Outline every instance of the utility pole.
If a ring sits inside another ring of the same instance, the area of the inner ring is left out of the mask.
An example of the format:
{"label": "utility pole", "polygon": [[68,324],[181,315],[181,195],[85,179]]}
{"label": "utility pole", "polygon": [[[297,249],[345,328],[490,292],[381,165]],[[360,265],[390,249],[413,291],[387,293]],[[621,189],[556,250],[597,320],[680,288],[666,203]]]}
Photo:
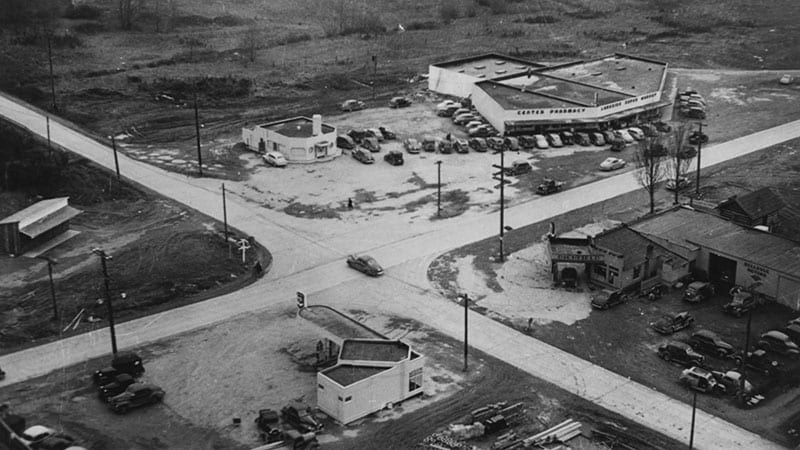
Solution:
{"label": "utility pole", "polygon": [[699,134],[700,134],[697,147],[698,152],[697,155],[696,180],[695,197],[699,199],[700,191],[700,185],[701,163],[701,151],[703,140],[703,134],[702,132],[703,128],[703,124],[701,121],[699,124]]}
{"label": "utility pole", "polygon": [[48,146],[48,156],[52,156],[52,146],[50,132],[50,119],[48,114],[46,117],[47,144]]}
{"label": "utility pole", "polygon": [[57,304],[54,284],[53,277],[53,265],[57,264],[57,261],[51,258],[44,256],[40,256],[36,258],[38,258],[46,261],[47,263],[49,279],[51,295],[53,310],[53,320],[58,322],[59,318],[59,314]]}
{"label": "utility pole", "polygon": [[109,277],[108,277],[106,260],[111,259],[111,256],[106,254],[101,248],[95,248],[91,251],[100,257],[101,265],[103,273],[105,290],[106,303],[108,311],[108,317],[112,347],[112,351],[115,357],[117,353],[117,346],[114,326],[113,309],[109,288]]}
{"label": "utility pole", "polygon": [[198,162],[199,172],[199,176],[203,178],[202,159],[201,152],[200,133],[200,129],[198,108],[196,87],[195,85],[194,98],[194,110],[196,130],[196,141]]}
{"label": "utility pole", "polygon": [[437,217],[441,217],[441,165],[443,161],[439,160],[434,163],[438,166],[437,169]]}
{"label": "utility pole", "polygon": [[466,372],[468,371],[468,322],[469,300],[468,294],[462,294],[461,297],[463,301],[464,305],[464,367],[463,371]]}
{"label": "utility pole", "polygon": [[696,408],[696,404],[697,392],[693,391],[692,414],[690,435],[689,450],[693,450],[694,431],[695,427]]}
{"label": "utility pole", "polygon": [[228,237],[227,215],[226,202],[226,192],[224,183],[222,183],[222,194],[223,206],[224,228],[224,233],[225,241],[228,247],[229,253],[229,258],[231,255],[231,246]]}
{"label": "utility pole", "polygon": [[[750,335],[751,331],[752,309],[748,312],[748,319],[746,329],[746,335],[744,351],[743,350],[740,366],[741,379],[740,382],[740,399],[744,405],[747,400],[747,394],[745,389],[746,385],[746,365],[748,357]],[[752,292],[750,293],[753,295],[756,293]]]}
{"label": "utility pole", "polygon": [[48,52],[49,69],[50,81],[51,93],[52,109],[57,112],[57,106],[55,92],[54,81],[53,64],[52,60],[51,39],[50,32],[48,29],[46,32],[47,54]]}
{"label": "utility pole", "polygon": [[[504,159],[505,146],[503,145],[499,150],[495,151],[495,154],[500,153],[500,165],[491,166],[500,170],[493,174],[493,178],[500,181],[500,220],[499,243],[499,261],[503,262],[505,257],[504,254],[504,232],[505,228],[504,223],[504,186],[507,182],[504,177],[505,172]],[[497,178],[498,174],[500,178]]]}
{"label": "utility pole", "polygon": [[117,179],[119,182],[120,178],[120,172],[118,160],[117,149],[115,141],[115,137],[116,136],[112,135],[110,137],[111,139],[115,165]]}

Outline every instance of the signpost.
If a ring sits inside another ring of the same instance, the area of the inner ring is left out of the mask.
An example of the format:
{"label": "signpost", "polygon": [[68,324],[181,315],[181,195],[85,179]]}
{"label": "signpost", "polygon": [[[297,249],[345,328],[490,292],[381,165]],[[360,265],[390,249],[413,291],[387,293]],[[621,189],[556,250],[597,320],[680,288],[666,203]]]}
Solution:
{"label": "signpost", "polygon": [[251,249],[251,245],[248,239],[244,238],[242,238],[237,242],[238,248],[242,254],[242,264],[246,263],[246,252],[250,247]]}

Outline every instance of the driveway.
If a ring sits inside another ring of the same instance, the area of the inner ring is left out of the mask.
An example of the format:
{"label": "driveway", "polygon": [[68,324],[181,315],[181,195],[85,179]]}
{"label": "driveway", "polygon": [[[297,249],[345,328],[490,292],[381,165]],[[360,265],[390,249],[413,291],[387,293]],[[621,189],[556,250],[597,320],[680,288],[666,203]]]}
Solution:
{"label": "driveway", "polygon": [[[296,289],[308,292],[312,303],[321,297],[324,290],[361,276],[345,267],[343,255],[353,252],[369,252],[387,268],[390,275],[371,284],[380,286],[403,280],[401,285],[391,286],[392,292],[404,292],[402,302],[369,302],[370,307],[397,308],[395,313],[430,325],[444,333],[457,337],[463,333],[463,322],[458,307],[430,291],[424,271],[431,256],[496,234],[499,220],[493,215],[463,217],[420,224],[392,224],[390,234],[386,231],[387,223],[365,223],[350,231],[329,236],[314,229],[310,221],[255,208],[234,198],[228,200],[228,220],[233,226],[255,237],[273,252],[276,264],[268,277],[236,293],[122,324],[117,327],[120,348],[134,347],[262,309],[267,304],[293,302]],[[690,407],[479,315],[472,314],[475,331],[471,334],[470,344],[528,372],[675,439],[686,440]],[[1,357],[0,365],[9,369],[7,384],[44,374],[56,369],[105,354],[108,350],[108,332],[102,330]],[[604,200],[640,188],[633,176],[627,173],[509,208],[506,212],[506,223],[512,226],[541,221],[557,214]],[[219,181],[184,177],[141,164],[120,156],[121,173],[141,184],[217,218],[221,218],[221,195]],[[800,136],[800,122],[793,122],[702,150],[704,167]],[[711,415],[700,413],[698,422],[703,434],[696,437],[697,448],[779,448],[774,444]],[[64,147],[114,170],[113,154],[109,148],[58,122],[50,121],[51,139]],[[46,136],[45,120],[42,115],[0,96],[0,113],[42,136]],[[362,301],[365,283],[353,283],[351,301]]]}

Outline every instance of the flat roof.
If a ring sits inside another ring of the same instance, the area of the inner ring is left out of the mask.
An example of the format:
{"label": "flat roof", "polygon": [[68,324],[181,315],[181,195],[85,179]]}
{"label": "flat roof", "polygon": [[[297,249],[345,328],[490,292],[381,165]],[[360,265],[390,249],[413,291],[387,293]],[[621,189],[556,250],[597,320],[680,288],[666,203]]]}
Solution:
{"label": "flat roof", "polygon": [[434,67],[445,68],[449,70],[478,78],[490,79],[505,75],[527,71],[529,69],[535,70],[546,66],[541,64],[509,56],[495,53],[490,53],[433,64]]}
{"label": "flat roof", "polygon": [[[291,118],[259,125],[261,128],[265,128],[288,137],[312,137],[313,125],[313,120],[310,118],[302,116]],[[322,122],[322,133],[324,134],[334,132],[335,128]]]}
{"label": "flat roof", "polygon": [[496,81],[484,81],[476,84],[478,87],[486,92],[505,109],[537,109],[560,108],[577,108],[586,106],[579,103],[556,99],[551,97],[509,86]]}
{"label": "flat roof", "polygon": [[593,60],[572,63],[542,70],[542,73],[567,80],[583,83],[633,96],[638,96],[657,91],[661,85],[661,81],[668,65],[663,62],[621,54],[615,54]]}
{"label": "flat roof", "polygon": [[356,339],[348,339],[343,342],[340,354],[340,360],[361,361],[399,362],[409,357],[409,346],[400,341]]}
{"label": "flat roof", "polygon": [[325,370],[321,373],[340,385],[345,387],[353,384],[357,382],[368,378],[386,370],[390,369],[390,367],[382,367],[360,366],[345,364],[341,364]]}
{"label": "flat roof", "polygon": [[680,207],[629,226],[633,229],[643,233],[664,237],[668,241],[693,243],[778,271],[800,277],[800,243],[795,242],[778,236],[738,225],[712,213],[704,212]]}

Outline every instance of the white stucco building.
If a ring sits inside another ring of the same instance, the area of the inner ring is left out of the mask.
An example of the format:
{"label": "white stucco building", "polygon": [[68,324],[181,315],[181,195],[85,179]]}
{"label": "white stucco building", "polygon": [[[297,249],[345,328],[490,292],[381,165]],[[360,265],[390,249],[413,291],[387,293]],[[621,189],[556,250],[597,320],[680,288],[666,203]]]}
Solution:
{"label": "white stucco building", "polygon": [[424,357],[414,351],[406,344],[400,341],[373,339],[347,339],[342,344],[337,365],[317,373],[317,401],[319,409],[340,423],[347,424],[386,407],[390,407],[423,392],[423,375]]}
{"label": "white stucco building", "polygon": [[340,150],[336,145],[337,132],[335,127],[322,123],[321,115],[314,115],[313,118],[303,117],[296,117],[242,129],[242,139],[249,149],[261,153],[269,151],[276,151],[282,153],[289,163],[304,163],[330,160],[342,154]]}

